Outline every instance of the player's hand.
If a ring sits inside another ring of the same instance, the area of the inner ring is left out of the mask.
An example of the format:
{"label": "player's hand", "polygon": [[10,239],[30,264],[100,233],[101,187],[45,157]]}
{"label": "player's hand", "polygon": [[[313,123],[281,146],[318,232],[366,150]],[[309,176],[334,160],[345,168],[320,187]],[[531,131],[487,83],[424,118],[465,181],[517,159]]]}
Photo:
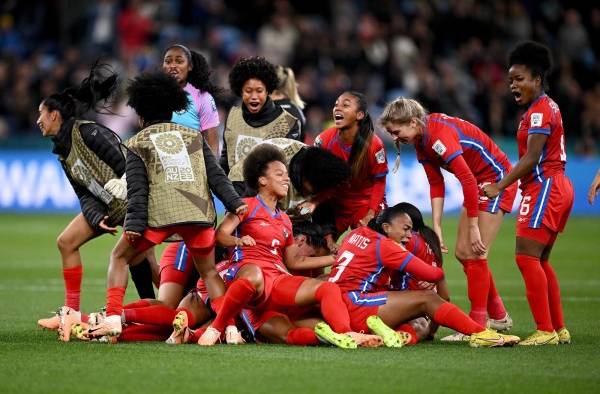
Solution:
{"label": "player's hand", "polygon": [[109,233],[113,235],[118,231],[116,227],[112,227],[107,224],[106,221],[107,221],[109,217],[105,215],[98,225],[104,232]]}
{"label": "player's hand", "polygon": [[131,231],[125,231],[125,236],[128,242],[132,245],[134,245],[138,240],[141,236],[141,234],[137,232]]}
{"label": "player's hand", "polygon": [[441,228],[437,227],[434,226],[434,231],[437,235],[440,242],[440,248],[442,253],[446,254],[448,253],[448,249],[445,245],[444,240],[443,242],[443,237]]}
{"label": "player's hand", "polygon": [[240,247],[243,246],[254,246],[256,245],[256,241],[250,236],[249,235],[245,235],[240,238],[237,238],[236,241],[236,246]]}
{"label": "player's hand", "polygon": [[248,210],[248,205],[246,204],[244,204],[242,205],[236,209],[235,214],[238,216],[243,216]]}
{"label": "player's hand", "polygon": [[125,179],[117,178],[119,179],[111,179],[104,185],[104,189],[110,193],[114,197],[120,200],[126,200],[127,196],[127,183]]}
{"label": "player's hand", "polygon": [[600,190],[600,169],[591,184],[590,187],[588,194],[588,200],[589,204],[593,204],[597,195]]}
{"label": "player's hand", "polygon": [[326,245],[329,250],[331,254],[336,255],[338,255],[337,254],[339,250],[339,245],[336,243],[331,234],[327,234],[324,238],[326,242]]}
{"label": "player's hand", "polygon": [[373,210],[371,209],[369,209],[366,215],[361,219],[359,221],[360,226],[367,226],[370,220],[373,219],[373,218],[375,214]]}
{"label": "player's hand", "polygon": [[485,245],[483,244],[478,226],[470,226],[470,236],[471,246],[474,253],[478,255],[482,255],[486,253],[487,249]]}
{"label": "player's hand", "polygon": [[317,204],[311,201],[305,200],[297,205],[296,209],[300,216],[305,216],[313,213],[316,208]]}
{"label": "player's hand", "polygon": [[489,198],[493,198],[497,197],[500,193],[501,191],[498,187],[496,183],[491,183],[483,186],[482,185],[482,190],[485,195]]}

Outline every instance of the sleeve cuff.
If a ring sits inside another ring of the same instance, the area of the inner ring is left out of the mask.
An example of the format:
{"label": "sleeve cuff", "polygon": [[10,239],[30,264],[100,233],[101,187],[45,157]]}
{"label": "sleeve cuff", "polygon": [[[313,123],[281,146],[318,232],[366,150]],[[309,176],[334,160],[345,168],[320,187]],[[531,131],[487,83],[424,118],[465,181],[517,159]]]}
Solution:
{"label": "sleeve cuff", "polygon": [[528,130],[528,134],[539,134],[550,135],[551,133],[550,129],[544,128],[532,128]]}
{"label": "sleeve cuff", "polygon": [[463,153],[462,150],[459,150],[449,155],[445,161],[446,164],[450,163],[452,160],[458,156]]}

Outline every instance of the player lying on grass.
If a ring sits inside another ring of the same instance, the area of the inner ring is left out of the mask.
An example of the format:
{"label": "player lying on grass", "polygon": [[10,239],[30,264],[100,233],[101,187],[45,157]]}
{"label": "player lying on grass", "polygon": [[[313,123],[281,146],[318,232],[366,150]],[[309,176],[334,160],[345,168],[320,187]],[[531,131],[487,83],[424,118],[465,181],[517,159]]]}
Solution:
{"label": "player lying on grass", "polygon": [[385,210],[367,226],[358,228],[349,233],[343,241],[339,251],[337,260],[329,275],[329,281],[338,284],[343,293],[343,298],[350,313],[352,329],[356,331],[370,330],[383,338],[387,346],[400,347],[410,339],[394,330],[404,323],[419,316],[427,316],[437,324],[454,329],[459,332],[470,336],[470,345],[474,347],[487,347],[511,345],[519,341],[519,337],[499,334],[474,321],[460,310],[457,306],[445,301],[437,294],[430,290],[400,291],[387,291],[390,272],[395,270],[407,272],[418,280],[436,283],[443,279],[443,271],[424,262],[406,250],[402,245],[408,242],[412,234],[412,222],[409,215],[398,205]]}
{"label": "player lying on grass", "polygon": [[[96,63],[92,68],[87,78],[77,87],[69,88],[62,92],[53,94],[44,99],[39,106],[39,116],[37,123],[44,137],[51,137],[53,144],[53,153],[56,154],[79,200],[82,212],[75,217],[57,238],[57,245],[61,255],[65,288],[65,298],[64,305],[55,316],[39,320],[37,324],[46,329],[59,330],[59,339],[68,342],[71,325],[86,319],[80,312],[80,299],[83,267],[79,249],[90,240],[106,233],[114,234],[117,230],[115,226],[123,224],[126,204],[124,197],[118,198],[104,188],[111,190],[112,182],[124,175],[126,163],[124,155],[120,148],[120,140],[112,131],[100,124],[86,120],[81,116],[87,111],[96,109],[98,102],[109,98],[117,87],[117,75],[106,67]],[[143,255],[137,265],[132,262],[130,266],[131,275],[141,298],[154,298],[154,293],[152,280],[153,272],[158,279],[158,268],[152,252],[148,251],[146,259]]]}
{"label": "player lying on grass", "polygon": [[228,210],[240,213],[247,208],[217,163],[208,145],[197,131],[170,122],[172,112],[184,109],[188,103],[186,94],[174,78],[161,72],[141,75],[134,79],[128,88],[129,99],[128,103],[137,113],[144,128],[127,142],[127,189],[128,200],[124,234],[115,247],[111,255],[108,277],[106,307],[106,318],[99,324],[90,326],[87,333],[90,337],[102,336],[117,337],[121,334],[121,316],[127,279],[127,267],[140,253],[172,236],[183,238],[193,257],[197,269],[206,282],[211,298],[217,298],[224,293],[224,284],[215,269],[214,258],[214,231],[212,227],[216,218],[211,191],[216,194]]}
{"label": "player lying on grass", "polygon": [[235,247],[230,260],[236,263],[234,279],[229,287],[215,319],[197,342],[202,345],[214,345],[220,338],[228,322],[246,308],[262,311],[267,310],[285,310],[291,307],[319,304],[321,312],[326,322],[331,325],[333,331],[323,322],[314,329],[325,339],[340,347],[355,348],[358,343],[368,341],[369,337],[350,331],[348,312],[344,306],[339,288],[334,284],[304,277],[291,275],[287,269],[310,269],[331,265],[333,257],[298,257],[298,251],[293,242],[292,226],[289,217],[277,207],[277,202],[287,195],[290,182],[283,153],[274,145],[263,145],[254,149],[246,159],[244,167],[244,179],[248,186],[257,192],[256,196],[244,199],[249,208],[243,215],[227,214],[217,230],[217,240],[223,247]]}

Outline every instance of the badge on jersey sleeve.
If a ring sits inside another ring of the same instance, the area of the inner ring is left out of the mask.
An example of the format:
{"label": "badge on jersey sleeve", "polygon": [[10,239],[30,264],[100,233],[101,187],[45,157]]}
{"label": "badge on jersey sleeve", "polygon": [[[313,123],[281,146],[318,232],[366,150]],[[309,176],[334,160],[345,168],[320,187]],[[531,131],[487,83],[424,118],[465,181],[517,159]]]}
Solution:
{"label": "badge on jersey sleeve", "polygon": [[447,149],[445,145],[438,139],[439,140],[436,140],[432,146],[432,148],[437,154],[441,156],[445,153]]}
{"label": "badge on jersey sleeve", "polygon": [[543,114],[541,113],[532,113],[530,119],[530,128],[537,127],[541,127],[542,125],[543,118]]}
{"label": "badge on jersey sleeve", "polygon": [[319,147],[321,147],[322,143],[322,140],[320,136],[317,136],[314,141],[314,146]]}
{"label": "badge on jersey sleeve", "polygon": [[382,149],[375,153],[376,162],[379,164],[381,164],[385,163],[385,152],[383,147]]}

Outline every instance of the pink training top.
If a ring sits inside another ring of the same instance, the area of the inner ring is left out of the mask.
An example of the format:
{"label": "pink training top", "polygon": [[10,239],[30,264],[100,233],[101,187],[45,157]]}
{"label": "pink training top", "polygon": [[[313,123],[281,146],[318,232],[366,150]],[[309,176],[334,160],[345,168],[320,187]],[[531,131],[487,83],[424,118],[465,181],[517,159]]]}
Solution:
{"label": "pink training top", "polygon": [[202,131],[218,126],[220,123],[217,107],[214,99],[210,93],[201,91],[188,83],[183,89],[187,93],[188,99],[188,107],[183,111],[173,113],[171,121],[197,130]]}

